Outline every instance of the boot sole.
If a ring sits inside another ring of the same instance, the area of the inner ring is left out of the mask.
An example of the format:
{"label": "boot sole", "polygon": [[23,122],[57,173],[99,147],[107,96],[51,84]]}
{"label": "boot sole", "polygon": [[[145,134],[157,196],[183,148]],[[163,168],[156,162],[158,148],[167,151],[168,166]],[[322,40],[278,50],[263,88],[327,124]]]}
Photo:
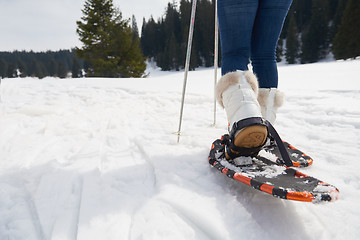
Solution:
{"label": "boot sole", "polygon": [[[262,125],[255,125],[246,128],[240,131],[234,140],[234,145],[238,147],[249,148],[259,147],[260,146],[264,144],[267,138],[268,132],[267,127]],[[230,149],[233,153],[238,154],[240,153]],[[226,158],[229,159],[229,157],[226,153]]]}

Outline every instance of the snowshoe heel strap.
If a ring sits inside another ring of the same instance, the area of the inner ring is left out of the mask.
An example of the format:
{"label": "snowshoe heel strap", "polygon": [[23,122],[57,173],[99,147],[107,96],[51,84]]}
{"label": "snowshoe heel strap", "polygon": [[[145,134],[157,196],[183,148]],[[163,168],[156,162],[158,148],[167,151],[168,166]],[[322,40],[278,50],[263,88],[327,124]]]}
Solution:
{"label": "snowshoe heel strap", "polygon": [[275,129],[269,121],[265,120],[266,125],[269,131],[269,133],[275,141],[276,145],[277,145],[283,161],[283,165],[284,164],[288,167],[294,166],[293,165],[293,163],[290,158],[288,151],[287,151],[283,142],[279,135]]}
{"label": "snowshoe heel strap", "polygon": [[[235,145],[236,140],[235,139],[235,135],[238,131],[243,130],[244,130],[245,136],[247,135],[246,130],[247,132],[246,127],[249,131],[249,127],[261,126],[260,127],[260,128],[263,132],[263,133],[259,134],[266,138],[268,137],[268,133],[267,126],[264,120],[260,117],[253,117],[251,118],[247,118],[239,121],[233,124],[232,128],[229,134],[230,135],[227,142],[226,147],[226,151],[225,151],[230,159],[232,159],[241,156],[256,156],[258,153],[262,148],[266,141],[265,142],[266,139],[263,140],[263,143],[258,143],[261,145],[255,146],[251,146],[252,144],[251,143],[249,147]],[[253,129],[250,129],[250,134]],[[265,132],[265,136],[261,134],[264,134]],[[240,134],[244,132],[239,133]]]}
{"label": "snowshoe heel strap", "polygon": [[250,126],[259,125],[267,126],[267,125],[263,118],[259,117],[250,117],[252,118],[247,118],[234,123],[229,134],[231,138],[234,138],[235,134],[237,131],[245,128]]}

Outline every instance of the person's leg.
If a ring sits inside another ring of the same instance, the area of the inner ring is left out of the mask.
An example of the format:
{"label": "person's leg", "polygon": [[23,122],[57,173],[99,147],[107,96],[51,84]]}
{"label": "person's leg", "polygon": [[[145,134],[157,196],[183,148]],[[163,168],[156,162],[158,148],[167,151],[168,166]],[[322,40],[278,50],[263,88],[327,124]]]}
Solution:
{"label": "person's leg", "polygon": [[258,78],[260,88],[277,88],[278,84],[278,74],[276,60],[276,46],[288,11],[293,0],[259,0],[259,4],[254,24],[251,43],[251,56],[250,56],[254,72]]}
{"label": "person's leg", "polygon": [[222,75],[238,70],[248,70],[247,66],[249,62],[251,41],[253,26],[258,6],[258,0],[218,0],[218,14],[220,35],[222,59],[221,65],[222,67]]}

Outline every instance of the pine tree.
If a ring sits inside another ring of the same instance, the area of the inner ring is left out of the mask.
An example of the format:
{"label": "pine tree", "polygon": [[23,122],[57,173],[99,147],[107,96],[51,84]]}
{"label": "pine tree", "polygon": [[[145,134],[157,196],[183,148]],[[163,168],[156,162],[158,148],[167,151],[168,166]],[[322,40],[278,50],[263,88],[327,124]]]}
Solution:
{"label": "pine tree", "polygon": [[6,76],[7,67],[7,63],[2,59],[0,59],[0,79],[3,78],[7,77]]}
{"label": "pine tree", "polygon": [[7,68],[6,73],[6,77],[9,78],[14,78],[15,76],[16,71],[15,69],[15,65],[12,63],[10,63]]}
{"label": "pine tree", "polygon": [[286,55],[286,60],[289,64],[293,64],[295,63],[298,56],[299,46],[298,36],[297,29],[296,20],[294,15],[292,14],[288,17],[290,17],[289,23],[287,31],[286,46],[286,50],[285,57]]}
{"label": "pine tree", "polygon": [[77,21],[77,32],[80,36],[80,40],[84,45],[82,49],[76,48],[76,54],[81,58],[90,62],[91,66],[89,76],[117,77],[142,77],[146,68],[145,59],[142,55],[138,41],[134,36],[132,29],[128,25],[128,20],[123,20],[121,12],[113,6],[113,0],[87,0],[84,5],[82,21]]}
{"label": "pine tree", "polygon": [[176,9],[175,3],[168,3],[166,11],[165,18],[161,21],[160,26],[160,30],[164,37],[164,44],[162,47],[161,51],[157,56],[158,61],[159,59],[158,66],[163,70],[169,70],[174,69],[179,70],[180,64],[180,54],[179,52],[181,39],[180,16]]}
{"label": "pine tree", "polygon": [[360,23],[360,0],[349,0],[346,6],[338,33],[336,35],[333,42],[333,52],[336,59],[341,59],[354,58],[360,55],[360,27],[359,29]]}
{"label": "pine tree", "polygon": [[67,76],[67,71],[65,67],[65,64],[63,62],[59,62],[57,68],[57,73],[56,75],[60,78],[66,78]]}
{"label": "pine tree", "polygon": [[79,60],[78,62],[77,58],[74,57],[73,59],[72,68],[72,78],[78,78],[80,75],[80,69]]}
{"label": "pine tree", "polygon": [[337,4],[334,16],[332,18],[332,22],[330,30],[330,39],[333,41],[338,31],[339,25],[340,27],[342,16],[343,18],[343,13],[346,7],[348,0],[334,0]]}
{"label": "pine tree", "polygon": [[40,62],[35,59],[33,59],[31,63],[31,66],[29,70],[30,72],[30,76],[33,77],[37,77],[41,79],[41,78],[45,77],[44,72],[43,74],[42,68]]}
{"label": "pine tree", "polygon": [[277,62],[281,62],[282,60],[283,53],[284,49],[283,42],[284,40],[281,38],[279,38],[276,49],[276,60]]}
{"label": "pine tree", "polygon": [[50,58],[52,59],[50,60],[48,68],[49,76],[54,77],[57,73],[57,69],[58,65],[54,58]]}
{"label": "pine tree", "polygon": [[134,42],[135,38],[139,38],[139,33],[137,23],[135,16],[136,15],[132,15],[132,23],[131,27],[133,34],[133,40]]}
{"label": "pine tree", "polygon": [[312,1],[314,0],[294,0],[292,4],[291,9],[296,19],[295,19],[297,24],[298,32],[301,32],[308,26],[311,19],[312,13]]}
{"label": "pine tree", "polygon": [[322,58],[326,56],[329,44],[328,31],[329,27],[328,20],[328,12],[329,8],[328,4],[328,0],[313,0],[312,5],[312,14],[308,29],[302,33],[302,46],[301,63],[311,63],[316,62]]}
{"label": "pine tree", "polygon": [[148,22],[146,22],[143,18],[143,23],[141,37],[141,46],[144,56],[151,58],[155,57],[160,51],[161,50],[163,46],[161,44],[162,40],[160,37],[160,28],[158,23],[156,23],[152,16],[151,16]]}
{"label": "pine tree", "polygon": [[178,58],[179,54],[178,47],[178,43],[176,39],[175,34],[173,33],[166,47],[164,52],[166,59],[165,59],[168,64],[168,69],[166,70],[176,69],[174,70],[179,70],[180,63]]}
{"label": "pine tree", "polygon": [[207,0],[200,0],[199,3],[197,15],[198,19],[196,27],[197,34],[195,38],[196,44],[199,48],[199,54],[204,62],[200,64],[206,66],[204,67],[209,67],[213,65],[214,41],[214,12],[213,5]]}
{"label": "pine tree", "polygon": [[119,77],[127,77],[125,78],[134,77],[143,77],[146,66],[145,59],[141,51],[140,45],[140,41],[138,37],[134,37],[134,33],[130,27],[118,24],[113,27],[112,36],[110,43],[111,48],[109,51],[109,57],[113,59],[110,62],[115,64],[115,68],[111,70],[109,68],[109,72],[112,76]]}
{"label": "pine tree", "polygon": [[24,77],[26,76],[27,68],[26,70],[26,65],[23,61],[22,59],[18,58],[17,61],[17,67],[20,73],[19,77],[20,75],[20,77]]}

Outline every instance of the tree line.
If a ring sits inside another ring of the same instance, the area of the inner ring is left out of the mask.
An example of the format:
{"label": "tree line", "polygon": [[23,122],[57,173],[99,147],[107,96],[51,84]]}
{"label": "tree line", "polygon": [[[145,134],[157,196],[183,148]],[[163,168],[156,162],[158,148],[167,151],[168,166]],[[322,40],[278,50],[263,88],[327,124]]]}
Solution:
{"label": "tree line", "polygon": [[[299,63],[313,63],[332,55],[337,59],[346,59],[360,56],[360,1],[356,0],[294,0],[287,16],[277,47],[277,61],[285,61],[290,64]],[[148,58],[153,59],[162,70],[179,69],[184,68],[191,7],[191,1],[181,0],[178,6],[176,2],[168,3],[164,16],[155,21],[152,17],[147,21],[143,20],[141,36],[141,44],[144,55]],[[214,55],[214,0],[198,0],[191,59],[191,69],[201,66],[212,66]]]}
{"label": "tree line", "polygon": [[[46,76],[65,77],[97,76],[108,77],[143,77],[146,66],[145,59],[153,60],[163,70],[179,70],[184,68],[191,11],[191,1],[187,0],[173,1],[166,6],[164,15],[156,20],[152,17],[142,22],[141,37],[139,33],[135,17],[131,19],[123,19],[120,9],[115,7],[112,0],[86,0],[83,11],[83,17],[77,23],[77,32],[83,44],[82,48],[68,50],[40,52],[40,53],[20,51],[10,52],[0,52],[0,78],[7,77],[21,77],[30,76],[42,78]],[[285,61],[290,64],[297,63],[314,63],[331,55],[336,59],[346,59],[360,56],[360,0],[294,0],[287,17],[277,46],[277,61]],[[198,0],[190,65],[190,70],[201,66],[209,67],[213,65],[214,53],[214,0]],[[222,65],[220,56],[219,65]]]}
{"label": "tree line", "polygon": [[51,76],[63,78],[72,76],[74,78],[83,76],[92,77],[143,77],[146,67],[145,58],[141,52],[139,36],[135,16],[130,23],[130,19],[123,19],[120,9],[115,7],[112,0],[86,0],[82,11],[83,15],[80,20],[76,22],[77,26],[76,30],[83,45],[81,48],[77,48],[70,50],[63,50],[56,52],[49,51],[37,53],[32,52],[0,52],[0,78],[7,77],[24,77],[29,76],[42,78],[46,76]]}
{"label": "tree line", "polygon": [[[168,3],[164,16],[156,21],[152,17],[147,21],[143,19],[141,34],[141,44],[142,50],[145,56],[155,61],[162,70],[178,70],[184,67],[188,36],[191,11],[192,6],[191,1],[181,0],[178,6],[176,2]],[[195,20],[193,41],[190,62],[190,70],[200,66],[204,66],[208,67],[213,65],[214,53],[214,1],[202,0],[197,1],[197,7]]]}
{"label": "tree line", "polygon": [[24,51],[4,52],[0,52],[0,78],[27,77],[35,77],[42,78],[48,76],[63,78],[71,76],[75,78],[82,76],[82,69],[86,67],[86,63],[81,59],[77,57],[73,50],[62,50],[58,51],[37,52],[29,51],[31,52]]}
{"label": "tree line", "polygon": [[285,59],[287,63],[314,63],[331,55],[336,59],[343,59],[354,58],[360,55],[360,1],[356,0],[294,0],[287,17],[281,37],[278,44],[277,53],[278,60]]}

